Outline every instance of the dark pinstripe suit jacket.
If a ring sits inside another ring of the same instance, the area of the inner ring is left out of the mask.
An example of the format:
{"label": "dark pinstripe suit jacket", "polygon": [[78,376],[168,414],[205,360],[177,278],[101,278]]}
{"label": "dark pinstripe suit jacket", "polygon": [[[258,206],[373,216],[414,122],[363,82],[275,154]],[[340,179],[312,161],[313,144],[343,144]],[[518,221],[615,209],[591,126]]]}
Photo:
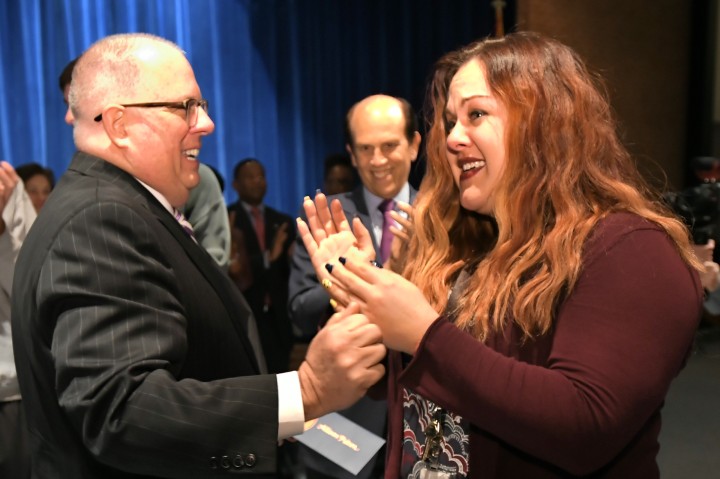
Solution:
{"label": "dark pinstripe suit jacket", "polygon": [[273,473],[275,466],[277,427],[277,388],[275,375],[261,375],[250,338],[257,334],[247,302],[204,250],[193,242],[163,206],[130,175],[100,159],[78,152],[41,213],[24,244],[17,263],[13,295],[13,337],[18,374],[32,437],[34,478],[216,477],[223,473]]}

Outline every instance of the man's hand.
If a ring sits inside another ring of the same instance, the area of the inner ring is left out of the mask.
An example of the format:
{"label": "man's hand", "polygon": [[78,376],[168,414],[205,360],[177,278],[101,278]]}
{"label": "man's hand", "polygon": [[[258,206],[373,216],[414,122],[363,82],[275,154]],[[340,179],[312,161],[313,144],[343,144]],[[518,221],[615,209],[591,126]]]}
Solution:
{"label": "man's hand", "polygon": [[282,255],[285,243],[289,235],[289,223],[282,223],[276,231],[273,239],[273,243],[270,250],[269,259],[272,262],[278,259]]}
{"label": "man's hand", "polygon": [[413,219],[414,209],[410,204],[398,201],[397,205],[404,215],[394,210],[390,211],[390,216],[399,227],[394,225],[390,226],[390,230],[393,234],[393,240],[391,244],[391,253],[390,257],[385,263],[384,267],[398,273],[403,271],[406,260],[406,254],[411,235],[413,234]]}
{"label": "man's hand", "polygon": [[319,331],[309,346],[306,357],[298,370],[306,420],[317,418],[331,412],[347,408],[361,398],[369,388],[384,376],[385,369],[381,362],[386,354],[379,328],[371,323],[362,315],[358,314],[360,308],[355,304],[351,304],[341,312],[332,316],[324,328]]}
{"label": "man's hand", "polygon": [[6,227],[5,223],[2,218],[2,214],[15,188],[20,181],[19,177],[12,166],[8,162],[2,161],[0,164],[0,234],[4,234]]}

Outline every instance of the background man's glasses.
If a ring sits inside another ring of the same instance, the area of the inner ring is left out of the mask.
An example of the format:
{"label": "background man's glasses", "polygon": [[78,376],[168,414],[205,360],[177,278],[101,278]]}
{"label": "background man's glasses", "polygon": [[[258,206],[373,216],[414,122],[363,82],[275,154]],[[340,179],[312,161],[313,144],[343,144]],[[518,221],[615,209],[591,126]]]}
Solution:
{"label": "background man's glasses", "polygon": [[[126,107],[155,108],[162,107],[180,109],[184,109],[186,114],[186,122],[190,128],[194,127],[197,123],[199,115],[199,108],[202,108],[207,114],[208,110],[208,101],[204,99],[197,100],[199,99],[190,98],[180,102],[156,102],[140,103],[124,104],[120,106]],[[94,122],[100,122],[102,119],[102,112],[94,118]]]}

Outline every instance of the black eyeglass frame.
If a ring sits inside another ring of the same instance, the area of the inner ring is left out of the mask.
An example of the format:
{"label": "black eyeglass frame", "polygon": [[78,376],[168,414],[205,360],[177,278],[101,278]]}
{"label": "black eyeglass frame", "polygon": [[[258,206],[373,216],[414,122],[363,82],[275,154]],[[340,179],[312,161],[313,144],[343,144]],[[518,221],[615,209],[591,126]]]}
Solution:
{"label": "black eyeglass frame", "polygon": [[[181,102],[149,102],[141,103],[121,104],[121,106],[126,107],[151,108],[167,107],[168,108],[184,109],[186,114],[186,120],[189,124],[189,113],[192,102],[196,102],[198,108],[201,108],[207,112],[208,110],[208,101],[204,99],[189,98]],[[102,119],[102,112],[93,118],[95,122],[100,122]],[[188,125],[192,127],[195,125]]]}

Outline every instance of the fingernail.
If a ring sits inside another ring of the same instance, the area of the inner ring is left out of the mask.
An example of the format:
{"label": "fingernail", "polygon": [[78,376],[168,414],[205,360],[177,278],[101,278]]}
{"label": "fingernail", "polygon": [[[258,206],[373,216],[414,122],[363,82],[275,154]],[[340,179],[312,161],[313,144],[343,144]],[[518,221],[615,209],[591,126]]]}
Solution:
{"label": "fingernail", "polygon": [[344,265],[346,264],[346,258],[344,257],[339,257],[339,262]]}
{"label": "fingernail", "polygon": [[370,263],[371,265],[376,267],[379,268],[383,268],[383,266],[381,264],[374,260],[371,260]]}
{"label": "fingernail", "polygon": [[326,263],[325,265],[325,269],[329,272],[327,273],[332,273],[333,267],[333,265],[329,263]]}
{"label": "fingernail", "polygon": [[316,195],[322,193],[321,189],[319,188],[317,189],[316,189],[315,193]]}
{"label": "fingernail", "polygon": [[304,196],[303,201],[312,201],[310,197],[308,196]]}

